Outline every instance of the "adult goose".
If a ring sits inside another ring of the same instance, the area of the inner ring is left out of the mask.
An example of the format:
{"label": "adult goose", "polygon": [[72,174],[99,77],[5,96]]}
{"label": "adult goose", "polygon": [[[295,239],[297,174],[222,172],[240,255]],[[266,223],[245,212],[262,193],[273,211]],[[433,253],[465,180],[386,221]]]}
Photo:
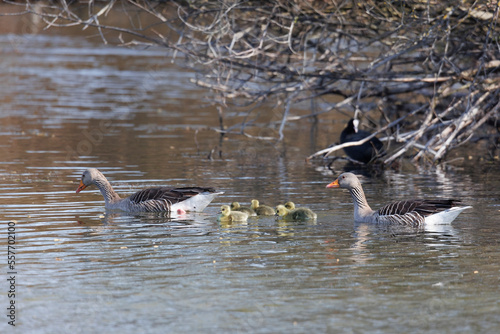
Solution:
{"label": "adult goose", "polygon": [[[344,148],[344,152],[352,159],[366,164],[374,160],[378,156],[382,154],[383,150],[383,144],[378,138],[374,137],[373,138],[361,145],[346,147]],[[371,135],[369,132],[358,129],[359,123],[359,119],[351,119],[348,123],[345,129],[341,132],[340,139],[340,143],[343,144],[347,142],[352,142],[361,140]]]}
{"label": "adult goose", "polygon": [[214,198],[223,192],[216,192],[213,188],[193,187],[172,188],[164,187],[158,187],[148,188],[137,192],[126,198],[121,198],[113,189],[111,185],[104,175],[98,170],[94,168],[90,168],[84,171],[79,186],[75,192],[78,193],[87,187],[93,185],[97,186],[104,198],[105,202],[105,208],[111,210],[120,210],[128,212],[176,212],[180,214],[189,211],[202,212]]}
{"label": "adult goose", "polygon": [[414,227],[423,227],[427,225],[444,224],[449,224],[463,211],[472,206],[456,206],[460,201],[451,199],[441,200],[432,200],[420,199],[399,201],[388,204],[375,211],[371,209],[367,202],[363,189],[359,180],[353,173],[343,173],[334,181],[326,186],[329,188],[343,188],[349,190],[354,203],[354,218],[355,222],[366,223],[372,223],[395,224]]}

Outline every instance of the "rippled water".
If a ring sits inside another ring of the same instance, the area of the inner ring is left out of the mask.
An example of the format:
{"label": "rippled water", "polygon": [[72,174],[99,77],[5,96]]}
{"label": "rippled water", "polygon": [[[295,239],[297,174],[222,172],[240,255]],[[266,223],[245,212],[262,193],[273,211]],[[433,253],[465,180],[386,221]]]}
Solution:
{"label": "rippled water", "polygon": [[[125,333],[146,332],[167,333],[204,332],[216,333],[339,332],[499,332],[500,326],[499,165],[485,165],[397,173],[389,171],[380,176],[362,178],[368,199],[374,209],[391,200],[415,196],[458,197],[474,207],[460,215],[452,225],[440,231],[419,231],[352,224],[352,201],[346,192],[324,188],[345,167],[343,163],[334,165],[335,173],[317,164],[305,164],[304,158],[339,137],[330,120],[321,119],[315,130],[307,120],[288,124],[285,143],[277,144],[232,136],[221,139],[211,128],[219,126],[217,112],[204,98],[208,94],[189,83],[192,74],[170,64],[163,50],[134,50],[96,45],[78,37],[0,35],[0,205],[2,225],[0,244],[3,252],[1,309],[9,307],[6,258],[9,221],[15,222],[16,245],[16,330],[25,333]],[[224,192],[203,213],[172,220],[152,215],[106,214],[101,194],[94,188],[75,194],[81,172],[86,167],[98,167],[111,181],[116,190],[123,195],[151,185],[210,185]],[[310,207],[319,214],[315,223],[281,223],[270,217],[253,218],[244,224],[221,224],[215,219],[220,206],[236,200],[246,204],[254,197],[272,206],[290,200]],[[0,322],[0,331],[11,329],[5,314]]]}

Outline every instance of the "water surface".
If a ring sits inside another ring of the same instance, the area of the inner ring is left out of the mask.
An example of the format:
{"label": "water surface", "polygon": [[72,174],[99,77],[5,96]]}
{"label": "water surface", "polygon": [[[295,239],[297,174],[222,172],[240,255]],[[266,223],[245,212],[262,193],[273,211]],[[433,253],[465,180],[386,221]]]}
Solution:
{"label": "water surface", "polygon": [[[331,114],[315,125],[307,120],[288,124],[284,143],[260,141],[240,136],[221,137],[213,129],[219,125],[216,109],[207,102],[207,92],[190,84],[191,73],[171,64],[163,50],[134,50],[94,44],[79,37],[16,35],[0,35],[0,205],[2,224],[0,247],[7,250],[7,222],[16,221],[17,318],[16,331],[26,333],[68,333],[121,332],[179,333],[376,332],[498,332],[500,328],[500,249],[499,202],[500,172],[498,165],[479,165],[397,173],[392,171],[363,179],[366,194],[373,209],[391,200],[412,197],[458,197],[474,208],[461,214],[453,224],[439,231],[421,231],[352,224],[352,201],[345,191],[324,188],[345,168],[341,161],[331,171],[318,163],[306,164],[304,158],[337,138],[343,122],[332,123]],[[101,194],[93,187],[75,195],[82,171],[88,167],[100,168],[120,194],[129,194],[150,185],[189,185],[212,186],[224,192],[202,213],[174,219],[150,215],[106,214]],[[318,212],[316,223],[282,223],[269,216],[251,219],[245,224],[219,224],[216,219],[220,206],[236,200],[247,205],[253,197],[272,206],[290,200]],[[3,295],[0,306],[5,310],[8,304],[6,279],[8,269],[4,263],[1,274]],[[12,329],[3,315],[0,326],[2,332]],[[308,111],[296,108],[292,113],[303,114]],[[225,121],[236,122],[238,115]]]}

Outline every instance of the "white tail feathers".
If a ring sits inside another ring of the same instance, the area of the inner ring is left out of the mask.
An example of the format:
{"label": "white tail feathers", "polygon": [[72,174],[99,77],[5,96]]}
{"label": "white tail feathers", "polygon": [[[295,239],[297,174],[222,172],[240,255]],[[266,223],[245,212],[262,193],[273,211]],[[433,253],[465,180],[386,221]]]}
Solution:
{"label": "white tail feathers", "polygon": [[472,206],[465,206],[461,207],[454,207],[426,217],[425,220],[425,226],[441,225],[445,224],[449,224],[463,211],[467,209],[472,208]]}
{"label": "white tail feathers", "polygon": [[202,212],[210,203],[215,197],[224,193],[222,192],[218,192],[212,193],[208,192],[204,192],[199,194],[181,202],[171,205],[171,212],[185,211],[198,212]]}

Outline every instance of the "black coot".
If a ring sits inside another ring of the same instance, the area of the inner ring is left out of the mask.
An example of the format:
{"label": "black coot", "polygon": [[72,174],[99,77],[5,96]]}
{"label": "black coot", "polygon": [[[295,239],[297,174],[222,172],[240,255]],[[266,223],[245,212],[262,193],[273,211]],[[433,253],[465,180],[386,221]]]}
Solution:
{"label": "black coot", "polygon": [[[378,138],[374,137],[367,142],[361,145],[348,147],[344,148],[344,151],[350,158],[363,163],[368,163],[376,157],[381,154],[383,149],[383,144]],[[348,142],[358,141],[363,139],[371,135],[371,133],[362,130],[358,130],[359,120],[355,119],[351,119],[348,123],[346,128],[341,132],[340,139],[341,144]]]}

